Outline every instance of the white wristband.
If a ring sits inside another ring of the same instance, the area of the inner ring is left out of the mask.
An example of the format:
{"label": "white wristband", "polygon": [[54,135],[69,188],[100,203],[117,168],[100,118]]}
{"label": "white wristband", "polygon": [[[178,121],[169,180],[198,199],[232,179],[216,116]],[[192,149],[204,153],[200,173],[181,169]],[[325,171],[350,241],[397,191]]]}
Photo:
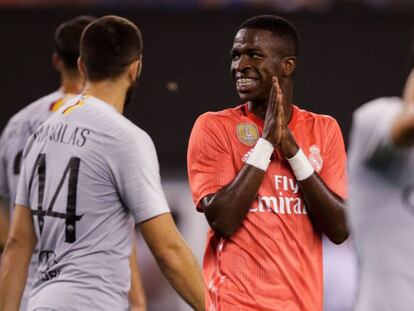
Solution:
{"label": "white wristband", "polygon": [[268,141],[260,137],[255,146],[252,150],[250,155],[246,162],[246,163],[251,165],[264,171],[266,171],[270,163],[270,158],[274,150],[274,148],[272,144]]}
{"label": "white wristband", "polygon": [[314,173],[314,169],[306,157],[301,148],[292,158],[286,160],[289,162],[289,163],[297,180],[300,181],[305,179],[312,175]]}

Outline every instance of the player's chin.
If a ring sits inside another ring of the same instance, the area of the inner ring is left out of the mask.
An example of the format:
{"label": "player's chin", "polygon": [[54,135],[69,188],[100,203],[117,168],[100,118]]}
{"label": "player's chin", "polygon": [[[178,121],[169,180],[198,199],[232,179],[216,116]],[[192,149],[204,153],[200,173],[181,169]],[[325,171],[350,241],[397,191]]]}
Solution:
{"label": "player's chin", "polygon": [[238,94],[242,102],[247,102],[255,99],[256,98],[255,94],[254,94],[251,92],[242,92],[238,91]]}

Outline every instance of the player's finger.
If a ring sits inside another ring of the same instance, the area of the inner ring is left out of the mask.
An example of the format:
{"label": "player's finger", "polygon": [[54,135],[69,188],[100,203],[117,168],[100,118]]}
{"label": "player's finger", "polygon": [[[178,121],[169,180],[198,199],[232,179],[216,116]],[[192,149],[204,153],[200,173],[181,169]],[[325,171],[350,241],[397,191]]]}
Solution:
{"label": "player's finger", "polygon": [[273,77],[273,86],[275,90],[276,96],[275,112],[276,111],[278,111],[280,105],[281,106],[282,106],[283,98],[283,94],[280,87],[277,77]]}
{"label": "player's finger", "polygon": [[276,97],[275,96],[275,90],[273,85],[272,85],[270,93],[268,105],[267,110],[269,113],[273,113],[273,116],[275,111],[274,109]]}
{"label": "player's finger", "polygon": [[273,107],[273,112],[274,116],[276,116],[277,110],[278,101],[277,96],[277,77],[275,76],[273,76],[272,79],[273,84],[272,82],[273,97],[272,102]]}

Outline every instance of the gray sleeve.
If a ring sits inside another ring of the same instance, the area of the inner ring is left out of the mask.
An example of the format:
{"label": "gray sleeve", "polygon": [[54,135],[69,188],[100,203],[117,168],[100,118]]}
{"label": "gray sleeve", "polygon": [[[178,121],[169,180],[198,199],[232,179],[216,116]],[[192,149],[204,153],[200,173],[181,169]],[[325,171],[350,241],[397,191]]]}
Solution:
{"label": "gray sleeve", "polygon": [[133,131],[133,134],[125,137],[114,151],[110,164],[121,199],[124,205],[131,211],[136,223],[139,223],[159,215],[170,211],[162,189],[157,156],[154,145],[150,137],[144,131]]}
{"label": "gray sleeve", "polygon": [[7,176],[8,178],[7,161],[6,153],[7,147],[7,143],[6,139],[7,131],[7,125],[5,129],[4,129],[0,138],[0,197],[8,199],[10,195],[8,185]]}
{"label": "gray sleeve", "polygon": [[392,127],[395,119],[402,110],[403,106],[400,99],[396,98],[381,98],[365,105],[355,111],[353,117],[350,140],[350,154],[353,158],[357,158],[361,162],[376,165],[381,165],[392,160],[396,153],[398,148],[393,146],[392,137]]}

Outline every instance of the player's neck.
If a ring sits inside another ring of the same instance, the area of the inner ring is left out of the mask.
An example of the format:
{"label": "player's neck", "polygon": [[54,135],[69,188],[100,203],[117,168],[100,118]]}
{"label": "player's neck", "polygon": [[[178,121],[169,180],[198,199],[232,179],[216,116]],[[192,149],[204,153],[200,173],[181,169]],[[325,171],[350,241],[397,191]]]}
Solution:
{"label": "player's neck", "polygon": [[123,113],[126,95],[126,87],[120,84],[123,82],[107,80],[103,80],[105,81],[93,82],[87,81],[85,86],[84,93],[95,97],[101,100],[114,107],[119,113]]}
{"label": "player's neck", "polygon": [[84,82],[85,82],[82,76],[78,70],[62,70],[60,71],[61,81],[61,89],[63,93],[68,94],[77,94],[81,93],[84,87]]}
{"label": "player's neck", "polygon": [[[259,103],[250,101],[249,103],[248,101],[248,110],[260,119],[265,120],[266,113],[267,109],[267,102],[263,102]],[[286,100],[283,104],[285,115],[288,122],[289,123],[291,119],[292,115],[293,108],[291,102],[286,102]]]}
{"label": "player's neck", "polygon": [[61,87],[62,92],[66,94],[77,94],[81,93],[84,87],[84,81],[80,76],[76,78],[62,78]]}

